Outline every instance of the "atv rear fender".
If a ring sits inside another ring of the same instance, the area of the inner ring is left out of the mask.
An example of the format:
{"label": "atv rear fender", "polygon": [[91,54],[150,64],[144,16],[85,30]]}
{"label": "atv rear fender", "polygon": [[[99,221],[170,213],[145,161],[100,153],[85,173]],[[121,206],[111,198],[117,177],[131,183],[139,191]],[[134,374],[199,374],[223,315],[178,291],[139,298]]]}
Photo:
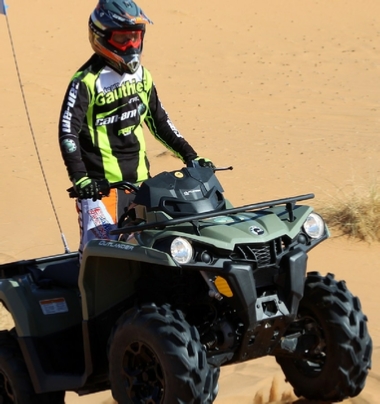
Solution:
{"label": "atv rear fender", "polygon": [[[76,289],[55,287],[41,287],[35,283],[31,270],[35,268],[45,269],[49,266],[58,264],[63,265],[68,264],[77,258],[77,253],[53,256],[24,261],[19,261],[2,265],[0,268],[0,300],[9,311],[13,318],[18,336],[22,337],[41,336],[48,335],[76,325],[81,323],[81,312],[79,303]],[[60,304],[62,309],[59,313],[50,310]],[[60,321],[51,321],[51,318],[59,315]]]}

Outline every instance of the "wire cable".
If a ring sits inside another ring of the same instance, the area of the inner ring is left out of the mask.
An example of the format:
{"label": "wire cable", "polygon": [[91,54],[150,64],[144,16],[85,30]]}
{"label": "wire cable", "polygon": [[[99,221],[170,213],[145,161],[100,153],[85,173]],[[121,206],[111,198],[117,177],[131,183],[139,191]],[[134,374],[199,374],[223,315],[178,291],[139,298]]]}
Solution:
{"label": "wire cable", "polygon": [[12,36],[10,26],[8,19],[7,13],[5,13],[6,20],[8,32],[9,37],[14,61],[17,74],[19,86],[20,88],[25,110],[30,131],[33,141],[39,164],[42,174],[45,185],[49,198],[50,202],[55,218],[57,224],[60,232],[62,241],[64,246],[65,253],[70,253],[68,245],[59,220],[57,213],[50,190],[43,166],[35,136],[30,116],[26,99],[19,69]]}

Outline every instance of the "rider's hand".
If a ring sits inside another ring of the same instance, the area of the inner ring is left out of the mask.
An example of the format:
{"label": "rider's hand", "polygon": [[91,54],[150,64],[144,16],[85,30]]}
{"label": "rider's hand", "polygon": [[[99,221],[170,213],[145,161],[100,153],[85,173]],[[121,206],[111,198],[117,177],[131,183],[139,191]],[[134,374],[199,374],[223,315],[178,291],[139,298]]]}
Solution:
{"label": "rider's hand", "polygon": [[100,200],[103,195],[101,192],[101,185],[100,187],[101,180],[92,179],[86,176],[85,176],[74,182],[74,188],[77,194],[78,199],[82,200],[83,199],[92,199],[93,201]]}
{"label": "rider's hand", "polygon": [[187,166],[190,167],[195,167],[212,168],[212,169],[216,168],[212,161],[206,158],[197,156],[195,159],[194,159],[187,162]]}

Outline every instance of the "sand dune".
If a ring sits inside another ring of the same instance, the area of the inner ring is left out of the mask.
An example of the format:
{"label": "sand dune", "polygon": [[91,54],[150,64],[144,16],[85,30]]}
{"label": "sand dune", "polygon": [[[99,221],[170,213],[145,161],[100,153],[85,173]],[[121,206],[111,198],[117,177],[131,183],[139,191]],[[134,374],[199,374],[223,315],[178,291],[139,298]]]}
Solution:
{"label": "sand dune", "polygon": [[[299,0],[256,2],[244,0],[214,2],[166,0],[155,2],[141,0],[140,4],[155,24],[148,28],[145,45],[144,64],[150,68],[162,99],[174,122],[199,153],[210,158],[219,165],[234,165],[234,171],[219,174],[227,196],[234,204],[242,204],[312,192],[315,196],[312,205],[319,207],[337,197],[348,198],[352,192],[365,192],[378,177],[380,170],[380,69],[380,2],[376,0]],[[69,185],[57,145],[57,120],[62,98],[70,77],[91,53],[87,38],[87,19],[95,3],[90,0],[57,2],[42,0],[23,2],[8,0],[8,19],[13,45],[12,49],[5,17],[0,15],[0,37],[2,45],[0,129],[1,203],[3,236],[0,241],[0,263],[63,252],[62,230],[71,249],[76,250],[78,237],[74,207],[65,190]],[[373,366],[363,393],[344,403],[377,404],[380,391],[379,263],[380,244],[376,243],[370,245],[342,238],[333,237],[311,252],[308,269],[335,273],[338,279],[345,279],[352,292],[361,298],[363,309],[369,318],[369,327],[374,343]],[[273,358],[263,358],[252,362],[222,368],[217,404],[310,403],[295,397]],[[146,134],[153,173],[178,168],[178,162]],[[68,393],[67,403],[113,404],[109,391],[86,397]],[[0,315],[1,329],[12,323],[2,309]]]}

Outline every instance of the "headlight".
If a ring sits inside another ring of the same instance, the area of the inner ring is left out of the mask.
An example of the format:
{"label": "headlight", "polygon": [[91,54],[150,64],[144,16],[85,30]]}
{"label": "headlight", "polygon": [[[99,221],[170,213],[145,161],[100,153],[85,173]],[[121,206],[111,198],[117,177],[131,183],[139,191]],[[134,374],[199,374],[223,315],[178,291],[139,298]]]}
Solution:
{"label": "headlight", "polygon": [[186,239],[179,237],[177,238],[176,238],[172,241],[170,249],[171,255],[176,262],[180,264],[184,264],[188,263],[191,259],[193,254],[193,249],[190,243]]}
{"label": "headlight", "polygon": [[311,213],[308,217],[303,225],[303,227],[308,236],[314,239],[318,239],[319,238],[324,234],[325,228],[324,220],[319,215],[315,213]]}

